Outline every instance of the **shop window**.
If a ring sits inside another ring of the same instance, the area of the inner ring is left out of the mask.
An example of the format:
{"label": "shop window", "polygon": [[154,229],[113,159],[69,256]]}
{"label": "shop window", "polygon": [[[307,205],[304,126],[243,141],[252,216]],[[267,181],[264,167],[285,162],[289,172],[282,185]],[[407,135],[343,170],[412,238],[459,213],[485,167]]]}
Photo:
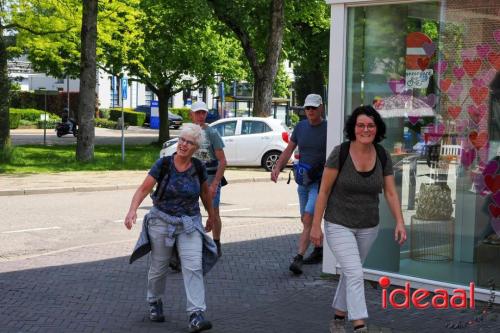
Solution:
{"label": "shop window", "polygon": [[382,143],[391,154],[409,237],[408,242],[401,248],[393,242],[393,219],[387,206],[381,205],[380,219],[381,225],[380,234],[366,263],[368,268],[446,282],[464,284],[474,280],[479,287],[488,288],[488,279],[500,280],[500,180],[500,133],[500,22],[495,14],[499,4],[488,0],[449,0],[397,4],[348,7],[346,61],[345,118],[358,106],[373,104],[387,124],[387,137]]}

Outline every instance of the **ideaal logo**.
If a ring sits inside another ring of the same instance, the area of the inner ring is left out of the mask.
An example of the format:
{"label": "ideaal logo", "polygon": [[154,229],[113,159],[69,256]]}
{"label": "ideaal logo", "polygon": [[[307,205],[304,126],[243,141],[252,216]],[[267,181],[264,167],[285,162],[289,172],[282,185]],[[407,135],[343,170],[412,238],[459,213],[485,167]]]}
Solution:
{"label": "ideaal logo", "polygon": [[[421,288],[411,292],[411,287],[409,282],[406,282],[404,288],[397,288],[389,292],[387,288],[390,286],[391,282],[388,277],[383,276],[379,280],[379,285],[383,288],[382,293],[382,308],[386,309],[388,306],[388,302],[394,309],[406,309],[410,308],[410,301],[416,309],[424,309],[431,306],[437,309],[445,309],[451,307],[455,309],[463,309],[467,308],[467,302],[469,308],[475,308],[474,291],[475,286],[474,282],[470,282],[469,287],[469,296],[465,289],[454,289],[451,298],[447,290],[438,288],[433,291],[434,295],[429,299],[428,297],[432,295],[429,290]],[[403,300],[399,304],[396,298],[400,301]],[[469,302],[466,301],[469,297]]]}

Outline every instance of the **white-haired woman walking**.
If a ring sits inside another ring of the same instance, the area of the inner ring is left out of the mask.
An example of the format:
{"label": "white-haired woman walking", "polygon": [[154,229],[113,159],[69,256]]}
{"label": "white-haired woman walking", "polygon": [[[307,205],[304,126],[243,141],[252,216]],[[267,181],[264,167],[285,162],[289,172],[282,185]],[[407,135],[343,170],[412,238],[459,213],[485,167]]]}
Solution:
{"label": "white-haired woman walking", "polygon": [[[151,248],[151,262],[148,275],[147,300],[150,306],[150,320],[160,322],[165,320],[163,312],[162,297],[164,293],[167,270],[174,244],[178,250],[182,265],[182,271],[187,301],[187,309],[189,320],[189,332],[198,332],[210,329],[213,325],[203,316],[206,308],[203,276],[213,265],[217,259],[217,250],[213,241],[204,233],[211,230],[213,225],[213,210],[207,182],[207,173],[203,164],[192,156],[199,147],[203,139],[203,132],[199,125],[186,124],[180,132],[177,151],[171,156],[161,158],[153,165],[145,179],[133,196],[129,211],[125,219],[125,225],[129,230],[136,221],[137,209],[145,197],[152,191],[154,186],[158,184],[155,191],[151,196],[153,200],[153,206],[144,219],[144,227],[149,237]],[[208,215],[206,227],[203,228],[199,204],[200,196]]]}

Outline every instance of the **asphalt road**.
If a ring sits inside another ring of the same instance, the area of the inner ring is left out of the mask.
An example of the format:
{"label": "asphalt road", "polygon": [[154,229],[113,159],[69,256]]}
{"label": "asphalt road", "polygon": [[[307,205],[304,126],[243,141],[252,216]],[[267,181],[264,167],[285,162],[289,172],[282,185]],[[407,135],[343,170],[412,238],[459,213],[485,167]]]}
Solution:
{"label": "asphalt road", "polygon": [[[20,196],[0,197],[0,249],[0,262],[21,257],[31,257],[41,254],[73,248],[120,242],[132,242],[136,240],[141,228],[137,227],[130,231],[123,226],[123,220],[127,212],[134,190],[117,191],[66,193]],[[252,238],[252,227],[261,227],[265,225],[278,228],[285,224],[297,222],[298,206],[295,187],[282,182],[277,184],[271,183],[254,182],[232,184],[223,190],[220,210],[223,217],[223,233],[231,234],[234,241],[243,241]],[[137,212],[139,217],[143,217],[151,206],[151,200],[147,197]],[[298,232],[300,223],[296,223]]]}
{"label": "asphalt road", "polygon": [[[17,129],[15,130],[11,130],[10,133],[13,145],[35,145],[44,143],[44,129]],[[143,144],[149,144],[158,140],[158,130],[140,127],[130,126],[124,133],[126,143]],[[121,144],[121,131],[117,130],[102,128],[95,128],[95,144]],[[56,136],[55,130],[51,129],[47,129],[45,135],[45,140],[48,145],[61,145],[76,144],[76,138],[71,135],[66,135],[60,138]],[[170,129],[170,137],[177,137],[179,130]]]}

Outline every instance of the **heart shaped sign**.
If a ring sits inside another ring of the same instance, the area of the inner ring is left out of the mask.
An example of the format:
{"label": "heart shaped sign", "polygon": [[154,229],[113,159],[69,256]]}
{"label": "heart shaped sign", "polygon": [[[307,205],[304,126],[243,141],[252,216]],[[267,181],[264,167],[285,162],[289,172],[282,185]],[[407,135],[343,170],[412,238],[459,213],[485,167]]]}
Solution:
{"label": "heart shaped sign", "polygon": [[482,60],[478,58],[476,58],[472,60],[468,59],[465,59],[463,62],[463,66],[468,76],[471,77],[475,76],[476,74],[479,70],[481,66],[482,62]]}
{"label": "heart shaped sign", "polygon": [[408,116],[408,121],[413,125],[415,125],[420,119],[420,117],[418,116]]}
{"label": "heart shaped sign", "polygon": [[483,59],[487,56],[491,49],[490,45],[488,44],[479,44],[481,45],[477,45],[476,48],[477,53],[480,58]]}
{"label": "heart shaped sign", "polygon": [[468,138],[469,136],[469,140],[474,147],[479,150],[479,149],[487,144],[488,140],[488,133],[483,131],[478,133],[478,132],[474,130],[475,131],[470,132]]}
{"label": "heart shaped sign", "polygon": [[439,82],[439,86],[442,92],[447,92],[450,86],[451,86],[452,80],[448,78],[444,78],[446,79],[441,79]]}
{"label": "heart shaped sign", "polygon": [[492,193],[496,193],[500,188],[500,175],[487,175],[483,178],[485,178],[485,183],[487,187]]}
{"label": "heart shaped sign", "polygon": [[463,90],[463,85],[460,83],[454,83],[456,84],[452,84],[447,93],[450,98],[452,101],[456,101],[460,96]]}
{"label": "heart shaped sign", "polygon": [[453,71],[454,76],[459,80],[461,80],[465,74],[465,70],[461,67],[453,67],[452,71]]}
{"label": "heart shaped sign", "polygon": [[432,94],[428,94],[430,95],[420,97],[420,101],[421,100],[432,108],[436,105],[436,95],[431,93]]}
{"label": "heart shaped sign", "polygon": [[473,105],[469,105],[467,108],[467,111],[470,117],[474,122],[474,123],[479,124],[480,121],[486,113],[487,112],[487,108],[486,105],[482,104],[477,107]]}
{"label": "heart shaped sign", "polygon": [[427,68],[430,62],[430,58],[428,57],[421,57],[417,59],[417,64],[419,68],[423,71]]}
{"label": "heart shaped sign", "polygon": [[405,84],[405,79],[398,79],[400,80],[394,79],[390,79],[392,80],[388,80],[388,84],[391,90],[394,94],[398,94],[402,92],[404,90]]}
{"label": "heart shaped sign", "polygon": [[449,106],[448,109],[448,114],[454,119],[456,119],[460,114],[462,110],[461,106]]}
{"label": "heart shaped sign", "polygon": [[428,57],[432,57],[436,49],[436,45],[433,43],[425,42],[422,44],[422,48],[423,48],[425,52]]}
{"label": "heart shaped sign", "polygon": [[487,98],[489,93],[489,89],[485,86],[481,87],[476,87],[474,86],[469,89],[469,94],[476,105],[483,103],[486,98]]}
{"label": "heart shaped sign", "polygon": [[496,205],[492,203],[488,205],[488,209],[492,217],[497,218],[500,216],[500,207],[496,206]]}

